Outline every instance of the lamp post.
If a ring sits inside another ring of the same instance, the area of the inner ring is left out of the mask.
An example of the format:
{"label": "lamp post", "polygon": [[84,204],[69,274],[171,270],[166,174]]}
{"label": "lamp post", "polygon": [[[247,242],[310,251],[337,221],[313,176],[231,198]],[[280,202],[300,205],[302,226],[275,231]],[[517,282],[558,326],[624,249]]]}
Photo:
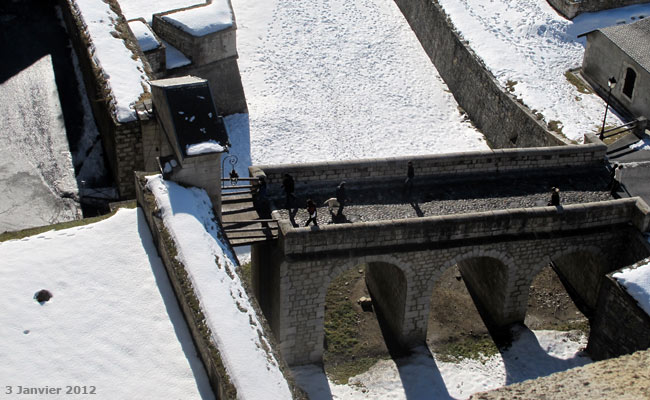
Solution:
{"label": "lamp post", "polygon": [[604,116],[603,121],[602,127],[599,135],[599,139],[602,140],[604,139],[604,135],[606,119],[610,101],[612,89],[616,86],[617,81],[614,77],[610,77],[608,81],[608,85],[609,89],[607,98],[606,103],[606,108]]}
{"label": "lamp post", "polygon": [[225,169],[224,164],[227,159],[230,165],[231,163],[232,169],[230,173],[230,177],[231,185],[235,185],[237,182],[239,176],[235,170],[234,166],[238,163],[238,159],[237,156],[233,155],[228,155],[222,159],[222,179],[225,179]]}

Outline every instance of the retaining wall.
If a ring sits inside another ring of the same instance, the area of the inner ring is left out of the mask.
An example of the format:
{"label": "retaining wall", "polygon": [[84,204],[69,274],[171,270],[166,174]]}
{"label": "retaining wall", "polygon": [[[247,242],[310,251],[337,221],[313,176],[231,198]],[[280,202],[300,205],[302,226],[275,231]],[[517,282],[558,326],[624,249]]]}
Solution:
{"label": "retaining wall", "polygon": [[572,0],[547,0],[550,5],[557,11],[565,17],[569,19],[572,19],[579,14],[587,12],[595,12],[615,8],[624,7],[629,5],[646,3],[648,0],[578,0],[580,1]]}
{"label": "retaining wall", "polygon": [[545,125],[536,119],[529,109],[521,104],[511,95],[506,92],[486,68],[478,57],[465,45],[442,8],[435,0],[395,0],[428,55],[459,104],[467,113],[475,125],[483,132],[492,148],[529,147],[562,145],[569,143],[567,139],[546,129]]}
{"label": "retaining wall", "polygon": [[[611,276],[618,271],[609,274],[603,279],[598,301],[598,306],[591,325],[591,332],[587,350],[594,360],[606,359],[632,353],[639,350],[644,350],[650,348],[650,316],[640,308],[635,299],[629,295],[625,288],[618,283],[616,279]],[[650,259],[645,259],[634,265],[638,266],[647,263]]]}
{"label": "retaining wall", "polygon": [[296,187],[307,184],[311,186],[323,183],[362,180],[384,180],[388,178],[402,178],[406,176],[407,162],[413,161],[417,178],[424,176],[438,178],[463,178],[473,174],[496,174],[503,172],[528,171],[538,173],[542,170],[558,168],[586,168],[604,165],[607,147],[601,143],[576,146],[561,146],[541,148],[508,149],[420,156],[383,158],[349,161],[253,166],[249,168],[250,175],[256,177],[265,176],[270,190],[277,190],[285,173],[291,174],[296,182]]}

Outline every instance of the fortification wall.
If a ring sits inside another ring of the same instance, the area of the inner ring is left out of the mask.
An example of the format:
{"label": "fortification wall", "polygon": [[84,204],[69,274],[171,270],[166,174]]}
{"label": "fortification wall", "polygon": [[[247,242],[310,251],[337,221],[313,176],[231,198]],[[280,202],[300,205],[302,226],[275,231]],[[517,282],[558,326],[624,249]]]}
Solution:
{"label": "fortification wall", "polygon": [[[591,332],[587,350],[593,359],[600,360],[616,357],[640,350],[644,350],[650,348],[650,316],[640,308],[636,301],[612,276],[618,271],[609,274],[603,279],[595,315],[591,325]],[[649,259],[645,259],[637,263],[634,267],[647,263]]]}
{"label": "fortification wall", "polygon": [[607,147],[601,142],[597,144],[543,148],[509,149],[421,156],[383,158],[348,161],[294,164],[290,165],[262,165],[249,167],[249,172],[253,177],[265,176],[270,190],[277,190],[285,173],[291,174],[296,182],[296,186],[325,184],[331,182],[363,180],[381,180],[405,177],[407,161],[413,161],[416,175],[437,178],[463,178],[473,174],[497,174],[501,172],[529,171],[536,172],[557,168],[586,168],[600,166],[604,164]]}
{"label": "fortification wall", "polygon": [[537,120],[530,110],[505,91],[483,64],[481,60],[468,48],[439,4],[434,0],[395,0],[425,50],[443,79],[449,87],[458,103],[467,113],[476,126],[483,132],[492,148],[555,146],[569,143],[567,139],[548,130],[542,122]]}
{"label": "fortification wall", "polygon": [[623,7],[636,4],[646,3],[646,0],[564,0],[547,0],[552,7],[561,14],[568,19],[572,19],[579,14],[587,12],[595,12],[615,8]]}
{"label": "fortification wall", "polygon": [[[90,103],[98,130],[101,134],[102,142],[108,163],[119,190],[120,198],[134,198],[135,192],[132,173],[137,169],[142,169],[143,165],[142,144],[139,122],[137,120],[125,123],[121,123],[117,121],[114,110],[114,105],[111,101],[112,95],[105,77],[104,72],[93,59],[91,40],[88,35],[86,26],[72,0],[58,0],[67,30],[78,58],[80,67]],[[123,33],[133,35],[125,22],[125,29]],[[151,69],[140,53],[147,71]],[[135,38],[130,39],[135,43]]]}

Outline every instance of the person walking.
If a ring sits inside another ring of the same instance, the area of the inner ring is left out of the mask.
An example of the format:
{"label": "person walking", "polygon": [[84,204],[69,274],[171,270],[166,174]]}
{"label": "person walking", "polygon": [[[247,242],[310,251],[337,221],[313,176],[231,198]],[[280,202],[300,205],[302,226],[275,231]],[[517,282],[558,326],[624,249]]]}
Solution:
{"label": "person walking", "polygon": [[550,206],[560,206],[560,197],[559,195],[560,189],[556,187],[552,187],[551,190],[551,199],[548,204]]}
{"label": "person walking", "polygon": [[339,205],[338,210],[336,216],[339,217],[343,215],[343,211],[345,204],[346,196],[345,185],[345,181],[343,181],[337,186],[336,193],[336,200],[338,201]]}
{"label": "person walking", "polygon": [[415,177],[413,163],[414,162],[410,161],[407,164],[407,177],[404,183],[404,186],[403,191],[408,198],[410,198],[412,193],[413,183],[414,175]]}
{"label": "person walking", "polygon": [[309,225],[310,222],[313,222],[314,226],[318,226],[317,217],[317,208],[314,202],[310,199],[308,199],[307,202],[307,210],[309,217],[309,218],[305,224],[305,227]]}
{"label": "person walking", "polygon": [[293,178],[290,174],[286,173],[285,174],[282,182],[282,186],[285,192],[286,198],[286,209],[290,210],[292,208],[293,202],[296,197],[294,193],[295,187],[295,183]]}

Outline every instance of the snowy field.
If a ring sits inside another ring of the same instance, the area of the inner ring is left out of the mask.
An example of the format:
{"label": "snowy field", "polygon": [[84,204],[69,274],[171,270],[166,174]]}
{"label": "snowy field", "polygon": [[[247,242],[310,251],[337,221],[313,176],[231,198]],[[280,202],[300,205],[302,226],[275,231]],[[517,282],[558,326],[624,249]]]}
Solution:
{"label": "snowy field", "polygon": [[72,195],[77,193],[74,171],[67,142],[63,116],[54,74],[51,57],[46,55],[4,82],[0,83],[0,181],[0,233],[76,219],[81,215],[78,206],[73,200],[60,197],[65,193]]}
{"label": "snowy field", "polygon": [[[509,81],[515,82],[514,92],[525,104],[543,114],[547,122],[554,120],[562,123],[564,133],[568,138],[581,142],[583,134],[599,130],[604,113],[605,102],[595,94],[582,94],[563,76],[570,68],[581,67],[586,39],[576,36],[596,29],[616,24],[633,22],[642,16],[650,16],[650,3],[594,13],[581,14],[572,21],[567,20],[555,12],[547,2],[542,0],[439,0],[455,26],[471,47],[485,63],[504,88]],[[608,115],[608,124],[615,125],[622,121],[613,113]]]}
{"label": "snowy field", "polygon": [[[196,350],[141,211],[123,209],[111,218],[97,223],[59,231],[51,231],[32,237],[0,243],[3,277],[0,281],[2,297],[0,320],[0,370],[4,396],[9,385],[16,393],[19,386],[34,388],[49,386],[64,388],[59,395],[44,396],[39,398],[68,398],[76,396],[64,394],[66,386],[85,386],[88,394],[94,387],[95,394],[84,398],[111,399],[155,398],[168,399],[206,399],[214,398],[202,364],[196,355]],[[48,289],[54,296],[41,305],[32,296],[41,289]],[[27,396],[15,395],[7,398],[21,398]]]}
{"label": "snowy field", "polygon": [[453,97],[428,58],[396,5],[390,0],[328,0],[316,2],[306,0],[278,1],[232,0],[238,27],[237,35],[240,67],[250,115],[250,153],[254,164],[303,162],[437,153],[488,149],[483,136],[464,120]]}

